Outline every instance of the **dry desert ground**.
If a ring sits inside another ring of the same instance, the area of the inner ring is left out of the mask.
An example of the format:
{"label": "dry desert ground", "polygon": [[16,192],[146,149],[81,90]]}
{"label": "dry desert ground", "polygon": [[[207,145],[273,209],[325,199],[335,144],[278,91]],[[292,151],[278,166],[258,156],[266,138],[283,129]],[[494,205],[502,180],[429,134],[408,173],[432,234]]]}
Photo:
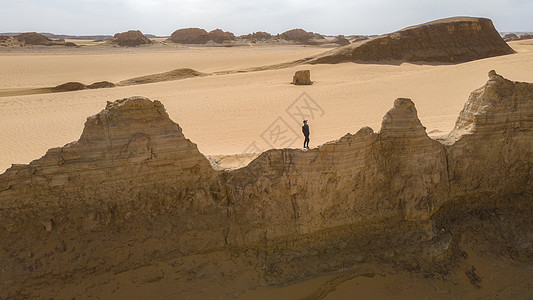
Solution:
{"label": "dry desert ground", "polygon": [[[86,118],[99,112],[106,102],[137,95],[159,100],[164,104],[171,118],[181,126],[186,137],[196,143],[202,153],[218,159],[222,156],[260,151],[277,146],[301,147],[301,140],[285,144],[274,142],[264,135],[282,120],[297,133],[301,132],[298,116],[288,108],[305,93],[321,108],[310,118],[311,148],[339,138],[348,133],[354,133],[365,125],[377,130],[384,114],[398,97],[412,98],[417,107],[420,119],[430,135],[446,134],[451,129],[470,92],[486,82],[487,71],[493,69],[511,80],[533,82],[533,40],[510,42],[516,54],[495,57],[460,64],[440,65],[404,63],[398,64],[362,64],[350,63],[294,66],[280,69],[267,69],[263,71],[245,72],[249,68],[272,65],[296,60],[323,52],[325,48],[308,46],[270,46],[219,48],[205,47],[166,47],[162,45],[134,48],[118,48],[99,46],[76,48],[40,47],[0,49],[0,161],[0,172],[15,164],[25,164],[44,155],[47,149],[64,145],[79,138]],[[214,75],[140,85],[124,86],[114,88],[16,96],[11,96],[13,91],[54,86],[72,81],[88,84],[99,81],[119,82],[130,78],[164,72],[181,68],[189,68]],[[294,72],[300,69],[311,69],[312,86],[295,86],[290,84]],[[230,159],[226,161],[230,165],[243,161]]]}
{"label": "dry desert ground", "polygon": [[[517,53],[458,64],[427,64],[399,63],[363,64],[351,63],[289,66],[285,68],[267,67],[297,60],[324,52],[324,47],[300,46],[198,47],[158,45],[134,48],[117,48],[94,45],[88,42],[81,48],[41,47],[0,48],[0,174],[13,164],[25,164],[44,155],[47,149],[64,145],[79,138],[86,118],[99,112],[108,101],[134,96],[144,96],[163,103],[171,118],[181,126],[186,137],[198,145],[200,151],[221,167],[235,168],[254,158],[257,153],[273,147],[301,147],[300,124],[303,117],[310,120],[312,148],[357,131],[365,125],[379,131],[382,117],[399,97],[411,98],[416,105],[421,122],[431,136],[444,135],[451,130],[471,91],[486,83],[488,70],[494,70],[510,80],[533,82],[533,39],[508,43]],[[345,299],[356,293],[364,299],[394,297],[407,299],[440,298],[531,297],[531,270],[512,261],[491,260],[471,254],[468,262],[476,265],[484,276],[485,289],[473,289],[464,272],[453,273],[447,280],[434,280],[418,273],[397,273],[393,270],[377,270],[375,266],[360,266],[360,271],[321,276],[283,287],[251,290],[239,295],[242,299],[304,298],[317,299]],[[32,93],[35,89],[52,87],[68,82],[90,83],[104,81],[118,83],[122,80],[184,68],[190,68],[207,75],[177,80],[110,88],[54,93]],[[173,289],[173,280],[147,286],[142,292],[134,289],[123,297],[150,297],[150,293]],[[296,86],[290,84],[293,74],[299,69],[310,69],[313,86]],[[272,129],[284,124],[295,139],[285,141],[272,139]],[[295,104],[311,103],[312,111],[294,111]],[[116,280],[129,284],[128,278],[118,276]],[[107,291],[99,290],[97,294],[106,295]],[[465,250],[473,245],[464,244]]]}

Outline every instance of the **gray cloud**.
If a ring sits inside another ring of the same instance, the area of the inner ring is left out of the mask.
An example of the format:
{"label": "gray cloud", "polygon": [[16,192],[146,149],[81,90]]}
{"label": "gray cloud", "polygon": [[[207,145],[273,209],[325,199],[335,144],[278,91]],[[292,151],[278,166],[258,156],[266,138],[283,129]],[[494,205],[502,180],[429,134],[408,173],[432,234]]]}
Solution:
{"label": "gray cloud", "polygon": [[533,19],[529,15],[533,8],[533,1],[525,0],[473,0],[469,1],[457,0],[437,0],[433,1],[413,0],[396,1],[388,0],[359,1],[341,0],[322,1],[296,0],[249,1],[241,0],[76,0],[17,0],[3,3],[3,16],[0,20],[0,32],[17,31],[45,31],[66,34],[110,34],[131,29],[139,29],[146,33],[168,35],[176,29],[186,27],[201,27],[209,30],[219,28],[241,34],[262,30],[274,33],[279,33],[292,28],[300,28],[325,34],[379,34],[440,18],[459,15],[490,17],[499,31],[533,31]]}

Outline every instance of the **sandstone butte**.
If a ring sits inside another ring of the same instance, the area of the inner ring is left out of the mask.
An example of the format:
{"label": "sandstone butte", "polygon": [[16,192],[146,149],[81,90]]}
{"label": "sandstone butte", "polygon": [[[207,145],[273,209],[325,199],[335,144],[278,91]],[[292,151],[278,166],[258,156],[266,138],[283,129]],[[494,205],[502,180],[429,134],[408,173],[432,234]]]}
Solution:
{"label": "sandstone butte", "polygon": [[438,140],[430,138],[418,118],[415,106],[410,99],[399,98],[385,115],[379,133],[368,127],[308,151],[296,149],[274,149],[266,151],[245,167],[231,171],[215,171],[193,143],[185,138],[180,127],[170,119],[161,102],[137,97],[108,102],[105,110],[88,118],[79,140],[59,148],[50,149],[43,157],[26,165],[14,165],[0,176],[0,285],[0,299],[46,298],[78,290],[83,295],[92,287],[104,285],[117,276],[131,276],[130,284],[142,285],[172,279],[183,284],[172,284],[173,293],[200,298],[204,289],[219,287],[221,298],[234,297],[223,293],[265,285],[282,284],[367,263],[392,266],[400,270],[445,276],[464,257],[459,242],[464,237],[478,244],[486,243],[489,252],[519,259],[533,255],[533,208],[531,191],[533,186],[533,84],[509,81],[491,70],[486,85],[472,92],[449,135]]}
{"label": "sandstone butte", "polygon": [[123,47],[135,47],[147,44],[152,44],[153,42],[148,38],[139,30],[131,30],[129,31],[115,34],[112,39],[111,39],[104,44],[117,45]]}
{"label": "sandstone butte", "polygon": [[423,62],[456,63],[514,53],[498,33],[490,19],[470,17],[452,17],[409,27],[389,34],[385,34],[377,37],[331,50],[309,59],[308,63],[374,62],[391,61]]}

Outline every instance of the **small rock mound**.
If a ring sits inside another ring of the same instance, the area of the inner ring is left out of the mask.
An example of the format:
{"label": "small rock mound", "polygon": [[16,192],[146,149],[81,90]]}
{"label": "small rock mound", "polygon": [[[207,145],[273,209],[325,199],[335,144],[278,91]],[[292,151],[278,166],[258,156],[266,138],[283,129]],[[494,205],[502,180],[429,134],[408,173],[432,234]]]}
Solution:
{"label": "small rock mound", "polygon": [[239,37],[241,38],[249,40],[253,42],[256,41],[264,41],[268,40],[272,38],[272,36],[270,33],[264,32],[258,31],[260,32],[256,32],[249,34],[241,36]]}
{"label": "small rock mound", "polygon": [[111,82],[107,81],[99,81],[101,82],[96,82],[90,85],[86,86],[87,89],[91,89],[108,88],[115,87],[115,84]]}
{"label": "small rock mound", "polygon": [[469,17],[454,17],[435,21],[406,28],[390,34],[379,36],[357,44],[352,44],[329,51],[311,59],[310,63],[372,62],[392,61],[409,62],[424,62],[459,63],[496,56],[515,53],[501,37],[490,19]]}
{"label": "small rock mound", "polygon": [[203,44],[207,43],[208,39],[208,34],[206,30],[198,28],[186,28],[182,29],[179,29],[173,32],[169,39],[172,43],[187,44]]}
{"label": "small rock mound", "polygon": [[316,33],[306,31],[298,28],[299,29],[294,29],[286,31],[281,34],[280,33],[280,37],[288,41],[291,41],[302,44],[318,44],[317,40],[323,40],[324,36],[321,35]]}
{"label": "small rock mound", "polygon": [[334,38],[336,39],[332,42],[334,43],[343,46],[351,44],[349,40],[344,37],[344,35],[340,35]]}
{"label": "small rock mound", "polygon": [[295,76],[294,74],[292,84],[297,85],[311,85],[312,83],[311,79],[310,78],[310,70],[298,70],[300,71],[296,71]]}
{"label": "small rock mound", "polygon": [[53,41],[52,40],[45,36],[41,34],[39,34],[35,32],[30,32],[26,33],[23,33],[16,36],[16,38],[19,42],[24,44],[27,45],[49,45]]}
{"label": "small rock mound", "polygon": [[199,28],[186,28],[182,29],[179,29],[173,32],[169,39],[171,42],[181,44],[205,44],[211,41],[218,43],[223,43],[227,41],[235,40],[234,34],[230,32],[226,32],[220,29],[216,29],[209,32],[203,29]]}
{"label": "small rock mound", "polygon": [[52,88],[51,90],[54,92],[62,92],[75,91],[82,90],[86,88],[86,85],[79,82],[68,82],[63,84],[62,84]]}
{"label": "small rock mound", "polygon": [[120,46],[125,47],[135,47],[147,44],[152,44],[153,42],[148,38],[139,30],[131,30],[129,31],[115,34],[113,38],[105,44],[111,44]]}
{"label": "small rock mound", "polygon": [[68,82],[54,87],[49,89],[53,92],[62,92],[77,91],[87,89],[93,89],[106,88],[115,87],[115,84],[111,82],[105,81],[99,81],[101,82],[96,82],[92,84],[88,85],[78,82]]}

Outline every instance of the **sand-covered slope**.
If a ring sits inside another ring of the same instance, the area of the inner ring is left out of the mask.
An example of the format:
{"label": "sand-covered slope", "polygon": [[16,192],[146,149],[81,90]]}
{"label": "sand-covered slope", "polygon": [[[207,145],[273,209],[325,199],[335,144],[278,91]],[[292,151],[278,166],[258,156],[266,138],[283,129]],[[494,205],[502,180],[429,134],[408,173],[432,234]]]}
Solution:
{"label": "sand-covered slope", "polygon": [[533,149],[533,84],[509,81],[491,71],[484,87],[473,92],[450,135],[439,142],[428,137],[411,100],[399,97],[384,118],[379,133],[367,127],[313,150],[285,149],[269,150],[245,167],[234,171],[214,171],[195,145],[184,137],[179,126],[171,121],[160,102],[137,97],[109,102],[103,111],[87,119],[82,135],[77,142],[49,150],[45,156],[27,165],[16,165],[0,176],[1,261],[3,265],[0,280],[4,287],[0,292],[1,298],[78,297],[82,295],[98,297],[126,297],[132,291],[159,290],[151,297],[162,298],[189,296],[195,298],[236,296],[248,288],[271,284],[282,284],[323,273],[354,268],[364,264],[384,265],[433,276],[447,276],[464,257],[460,244],[463,235],[472,233],[478,225],[489,226],[499,234],[479,233],[491,247],[487,251],[498,257],[512,257],[519,262],[533,254],[533,208],[531,204]]}
{"label": "sand-covered slope", "polygon": [[478,59],[514,53],[512,49],[508,46],[499,34],[490,19],[469,17],[454,17],[434,21],[406,28],[392,33],[379,36],[362,42],[349,45],[329,51],[311,59],[310,63],[372,62],[395,61],[416,62],[459,63]]}

